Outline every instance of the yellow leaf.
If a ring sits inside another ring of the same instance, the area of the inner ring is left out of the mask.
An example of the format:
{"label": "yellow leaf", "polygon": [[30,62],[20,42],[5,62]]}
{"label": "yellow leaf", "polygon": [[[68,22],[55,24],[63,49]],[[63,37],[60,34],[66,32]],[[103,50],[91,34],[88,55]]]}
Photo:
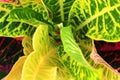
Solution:
{"label": "yellow leaf", "polygon": [[33,36],[33,47],[34,51],[29,55],[28,56],[23,67],[22,75],[22,79],[20,80],[56,80],[57,72],[57,64],[59,64],[57,52],[57,49],[51,45],[49,38],[48,27],[47,25],[40,25],[36,30]]}
{"label": "yellow leaf", "polygon": [[14,65],[12,69],[8,75],[6,76],[4,80],[20,80],[21,78],[21,76],[23,65],[26,59],[26,56],[22,56],[24,57],[20,57],[16,63]]}

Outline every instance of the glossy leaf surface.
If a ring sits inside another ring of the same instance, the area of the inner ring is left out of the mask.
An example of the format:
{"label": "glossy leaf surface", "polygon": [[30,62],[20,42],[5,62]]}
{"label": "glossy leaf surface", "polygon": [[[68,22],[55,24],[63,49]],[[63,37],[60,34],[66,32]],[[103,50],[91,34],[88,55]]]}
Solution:
{"label": "glossy leaf surface", "polygon": [[[31,25],[35,27],[37,27],[41,24],[48,23],[49,25],[48,21],[49,23],[48,18],[48,14],[44,7],[41,5],[37,3],[28,2],[28,3],[23,4],[22,3],[23,7],[17,8],[11,11],[7,20],[10,21],[20,22],[25,23]],[[32,7],[35,6],[37,7]]]}
{"label": "glossy leaf surface", "polygon": [[70,17],[69,17],[71,22],[76,25],[78,25],[77,27],[77,31],[79,31],[85,27],[89,29],[89,30],[86,31],[84,35],[87,33],[87,36],[93,39],[98,40],[103,40],[111,42],[120,41],[120,26],[119,28],[120,24],[120,19],[119,14],[120,16],[120,9],[119,11],[120,5],[120,1],[118,0],[114,1],[116,0],[105,1],[105,0],[76,0],[74,3],[70,13]]}
{"label": "glossy leaf surface", "polygon": [[31,27],[31,25],[20,22],[8,21],[7,20],[8,17],[11,10],[16,8],[18,6],[12,5],[14,4],[10,4],[4,3],[4,4],[0,2],[0,36],[5,36],[9,37],[7,36],[12,37],[19,37],[27,35],[32,35],[35,29],[34,27]]}
{"label": "glossy leaf surface", "polygon": [[50,9],[50,17],[52,18],[53,22],[57,23],[66,22],[65,25],[67,22],[69,13],[73,3],[75,0],[48,0],[50,1],[46,0],[42,0],[48,9],[49,11]]}

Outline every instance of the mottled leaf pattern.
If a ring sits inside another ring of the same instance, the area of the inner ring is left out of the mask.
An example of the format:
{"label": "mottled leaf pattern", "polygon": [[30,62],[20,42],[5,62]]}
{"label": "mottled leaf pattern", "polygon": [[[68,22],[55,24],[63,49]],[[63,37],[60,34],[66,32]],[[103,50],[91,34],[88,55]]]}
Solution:
{"label": "mottled leaf pattern", "polygon": [[[42,0],[48,9],[49,11],[50,9],[50,16],[55,23],[56,23],[67,22],[69,13],[72,5],[75,0]],[[66,24],[67,23],[65,23],[65,24]]]}
{"label": "mottled leaf pattern", "polygon": [[100,40],[111,41],[111,42],[116,41],[120,41],[120,26],[119,28],[120,24],[120,1],[118,0],[108,0],[110,1],[102,0],[76,0],[73,5],[74,5],[71,10],[69,18],[70,18],[69,21],[71,21],[73,24],[78,25],[76,30],[79,31],[85,27],[89,29],[87,33],[86,31],[88,37],[89,37],[96,40]]}
{"label": "mottled leaf pattern", "polygon": [[[80,80],[78,79],[85,80],[92,80],[90,79],[95,80],[98,78],[99,80],[101,78],[99,73],[99,79],[97,74],[96,76],[97,70],[95,71],[88,63],[85,59],[83,55],[81,50],[75,41],[73,37],[72,31],[70,26],[68,27],[63,27],[61,30],[61,38],[63,43],[64,49],[64,50],[66,53],[65,52],[63,56],[62,57],[64,62],[64,59],[66,63],[65,64],[69,69],[73,76],[74,76],[75,80]],[[87,75],[91,75],[91,77],[87,77]]]}
{"label": "mottled leaf pattern", "polygon": [[90,66],[87,62],[82,54],[82,52],[77,43],[76,43],[72,33],[71,27],[70,26],[68,27],[64,27],[62,28],[60,34],[61,32],[61,38],[64,48],[65,52],[71,57],[74,58],[72,59],[76,61],[79,62],[85,66],[89,67],[90,69]]}
{"label": "mottled leaf pattern", "polygon": [[[120,79],[118,75],[114,74],[109,68],[105,66],[100,64],[96,64],[90,57],[90,53],[92,52],[93,48],[93,40],[101,40],[113,42],[116,41],[120,41],[120,21],[119,17],[120,11],[120,1],[118,0],[108,0],[110,1],[104,0],[38,0],[34,0],[30,2],[26,0],[27,3],[21,4],[17,6],[12,4],[0,3],[0,36],[8,36],[12,37],[25,36],[23,40],[24,54],[28,56],[23,67],[22,76],[22,80],[56,80],[118,80]],[[55,33],[53,28],[54,28],[56,29],[54,30],[59,32],[58,27],[62,27],[61,30],[59,34],[57,35],[59,40],[60,43],[55,46],[54,40],[55,38],[50,34]],[[63,27],[60,25],[63,24],[63,26],[66,26],[71,25],[71,29],[70,27]],[[61,49],[58,53],[58,48]],[[50,30],[48,32],[48,25]],[[61,38],[58,36],[60,33],[61,37]],[[61,45],[61,41],[62,39],[62,43]],[[23,3],[24,0],[22,0]]]}
{"label": "mottled leaf pattern", "polygon": [[14,37],[18,37],[28,35],[32,35],[35,29],[35,28],[28,24],[27,24],[20,22],[7,21],[7,19],[11,10],[14,9],[15,9],[15,5],[11,4],[9,4],[3,3],[5,4],[0,3],[0,36],[5,36]]}
{"label": "mottled leaf pattern", "polygon": [[7,20],[10,21],[22,22],[33,26],[37,27],[41,24],[48,23],[46,24],[51,24],[49,19],[48,14],[44,7],[42,5],[35,3],[37,4],[30,2],[32,3],[28,2],[30,3],[27,3],[27,5],[23,4],[23,7],[17,8],[11,11]]}

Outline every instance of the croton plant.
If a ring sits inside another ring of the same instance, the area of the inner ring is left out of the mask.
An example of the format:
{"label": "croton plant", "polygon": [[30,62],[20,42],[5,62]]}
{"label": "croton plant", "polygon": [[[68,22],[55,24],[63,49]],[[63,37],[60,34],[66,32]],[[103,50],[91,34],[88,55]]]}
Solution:
{"label": "croton plant", "polygon": [[120,42],[119,44],[120,38],[120,0],[10,0],[0,0],[0,40],[0,75],[5,76],[2,80],[120,80]]}

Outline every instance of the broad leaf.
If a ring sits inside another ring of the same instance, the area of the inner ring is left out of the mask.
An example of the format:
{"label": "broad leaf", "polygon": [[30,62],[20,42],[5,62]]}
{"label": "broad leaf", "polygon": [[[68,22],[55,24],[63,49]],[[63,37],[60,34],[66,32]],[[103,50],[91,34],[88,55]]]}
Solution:
{"label": "broad leaf", "polygon": [[70,72],[72,76],[72,78],[71,76],[69,80],[97,80],[95,79],[101,80],[102,76],[102,71],[104,70],[100,69],[96,70],[98,69],[94,70],[92,70],[88,68],[87,69],[84,65],[83,67],[84,64],[82,64],[78,62],[77,62],[71,57],[66,53],[65,53],[63,49],[61,47],[59,54],[62,61],[65,66],[66,68],[67,66],[68,72]]}
{"label": "broad leaf", "polygon": [[120,24],[120,13],[119,15],[120,9],[119,10],[120,6],[120,1],[118,0],[112,0],[108,1],[100,0],[76,0],[74,3],[70,13],[69,20],[70,22],[76,25],[78,25],[76,30],[78,31],[82,31],[80,30],[84,28],[83,27],[89,28],[87,29],[89,30],[85,31],[84,31],[86,35],[87,32],[87,36],[93,39],[98,40],[103,40],[112,42],[119,41],[120,41],[120,26],[119,28]]}
{"label": "broad leaf", "polygon": [[0,3],[0,36],[4,36],[15,37],[28,35],[32,35],[35,29],[35,28],[30,26],[30,25],[20,22],[7,21],[7,19],[11,10],[16,8],[18,6],[12,5],[14,4]]}
{"label": "broad leaf", "polygon": [[23,65],[27,57],[25,56],[21,57],[20,57],[17,62],[16,62],[12,68],[12,69],[9,74],[5,77],[5,80],[21,80],[21,76],[23,67]]}
{"label": "broad leaf", "polygon": [[[29,3],[26,3],[22,5],[24,7],[17,8],[11,11],[7,20],[9,21],[22,22],[33,26],[37,27],[41,24],[48,23],[46,24],[50,24],[48,18],[49,18],[48,15],[47,11],[45,9],[42,5],[36,3],[36,4],[31,2],[31,3],[30,5],[30,1]],[[35,7],[36,5],[38,7]],[[32,7],[33,5],[34,7]]]}
{"label": "broad leaf", "polygon": [[48,26],[46,25],[40,25],[37,29],[33,37],[33,47],[34,51],[29,55],[28,56],[27,60],[25,62],[23,69],[22,76],[22,80],[56,80],[57,72],[57,64],[61,64],[58,61],[57,53],[57,49],[51,45],[50,41],[49,38],[50,40],[48,33]]}
{"label": "broad leaf", "polygon": [[71,27],[70,26],[68,27],[63,27],[61,30],[61,37],[65,52],[76,61],[84,65],[85,66],[90,67],[90,66],[85,59],[80,48],[79,47],[77,43],[76,43],[72,33]]}
{"label": "broad leaf", "polygon": [[[67,22],[70,9],[71,9],[72,5],[75,0],[48,0],[50,1],[46,0],[42,0],[47,7],[49,11],[50,9],[50,17],[52,17],[53,22],[58,23],[65,22]],[[65,24],[66,24],[67,23],[65,23]]]}
{"label": "broad leaf", "polygon": [[[67,52],[63,54],[62,57],[64,63],[68,68],[75,79],[76,80],[80,79],[82,80],[86,79],[84,80],[96,80],[99,76],[99,79],[101,78],[101,74],[98,75],[100,76],[96,75],[97,72],[98,74],[97,70],[96,70],[90,66],[90,65],[85,59],[81,50],[76,42],[75,42],[72,31],[70,26],[68,27],[63,27],[61,30],[61,38],[63,43],[64,49],[65,52]],[[91,77],[87,77],[87,73],[89,75],[91,75]],[[101,71],[100,69],[99,71]]]}

